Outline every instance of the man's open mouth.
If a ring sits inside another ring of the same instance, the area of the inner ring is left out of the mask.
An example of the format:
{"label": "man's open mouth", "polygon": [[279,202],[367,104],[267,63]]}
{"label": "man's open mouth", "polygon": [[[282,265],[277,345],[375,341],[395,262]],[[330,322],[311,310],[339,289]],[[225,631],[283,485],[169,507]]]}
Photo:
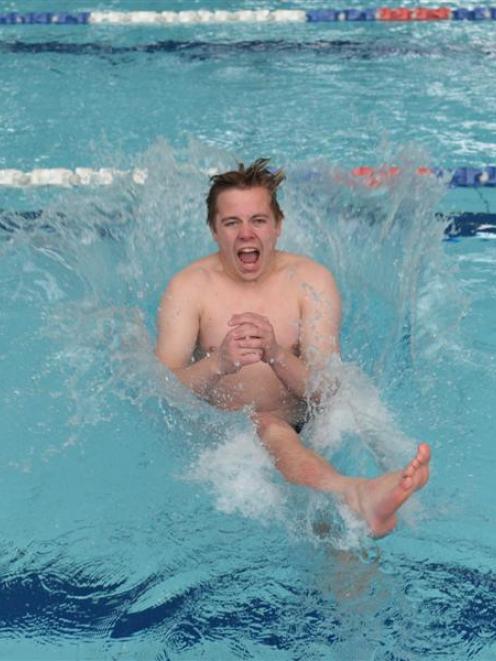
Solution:
{"label": "man's open mouth", "polygon": [[240,260],[243,264],[252,264],[256,263],[258,259],[260,254],[259,250],[252,248],[244,248],[240,250],[237,253]]}

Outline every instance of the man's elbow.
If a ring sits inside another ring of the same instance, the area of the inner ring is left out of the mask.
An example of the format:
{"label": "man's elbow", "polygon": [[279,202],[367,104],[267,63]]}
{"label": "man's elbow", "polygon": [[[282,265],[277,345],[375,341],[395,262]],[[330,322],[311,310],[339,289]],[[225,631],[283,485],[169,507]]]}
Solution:
{"label": "man's elbow", "polygon": [[154,353],[157,359],[167,368],[177,376],[177,372],[180,368],[171,363],[171,362],[161,349],[158,344],[155,348]]}

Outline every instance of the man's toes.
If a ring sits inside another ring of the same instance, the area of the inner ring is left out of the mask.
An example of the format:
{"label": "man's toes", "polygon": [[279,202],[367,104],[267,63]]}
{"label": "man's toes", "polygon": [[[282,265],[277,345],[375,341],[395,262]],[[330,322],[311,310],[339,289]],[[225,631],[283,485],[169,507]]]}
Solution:
{"label": "man's toes", "polygon": [[430,449],[428,445],[424,443],[419,446],[417,456],[422,464],[424,464],[428,462],[430,458]]}
{"label": "man's toes", "polygon": [[416,471],[416,469],[414,465],[414,462],[411,462],[406,468],[404,471],[403,475],[406,477],[412,477],[413,475]]}

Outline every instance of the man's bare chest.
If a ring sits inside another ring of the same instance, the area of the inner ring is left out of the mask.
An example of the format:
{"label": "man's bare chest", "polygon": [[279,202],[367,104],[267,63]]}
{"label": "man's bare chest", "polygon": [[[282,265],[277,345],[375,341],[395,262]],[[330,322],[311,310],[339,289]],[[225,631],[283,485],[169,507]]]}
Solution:
{"label": "man's bare chest", "polygon": [[285,287],[278,289],[273,287],[264,291],[246,292],[236,289],[219,288],[217,291],[208,293],[204,298],[200,317],[199,345],[205,351],[213,350],[221,344],[226,334],[233,328],[229,323],[233,315],[249,312],[265,316],[273,325],[277,341],[283,346],[297,351],[299,341],[300,319],[300,311],[299,302],[296,294]]}

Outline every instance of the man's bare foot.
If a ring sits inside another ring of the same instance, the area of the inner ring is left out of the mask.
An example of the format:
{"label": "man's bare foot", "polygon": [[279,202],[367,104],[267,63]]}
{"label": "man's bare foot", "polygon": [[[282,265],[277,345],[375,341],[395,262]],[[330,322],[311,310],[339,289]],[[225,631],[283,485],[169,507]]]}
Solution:
{"label": "man's bare foot", "polygon": [[416,457],[412,460],[404,470],[389,473],[374,479],[368,479],[352,478],[343,493],[346,503],[367,522],[373,537],[383,537],[393,530],[396,525],[396,512],[413,493],[425,485],[429,477],[429,463],[431,456],[430,447],[424,443],[418,446]]}

